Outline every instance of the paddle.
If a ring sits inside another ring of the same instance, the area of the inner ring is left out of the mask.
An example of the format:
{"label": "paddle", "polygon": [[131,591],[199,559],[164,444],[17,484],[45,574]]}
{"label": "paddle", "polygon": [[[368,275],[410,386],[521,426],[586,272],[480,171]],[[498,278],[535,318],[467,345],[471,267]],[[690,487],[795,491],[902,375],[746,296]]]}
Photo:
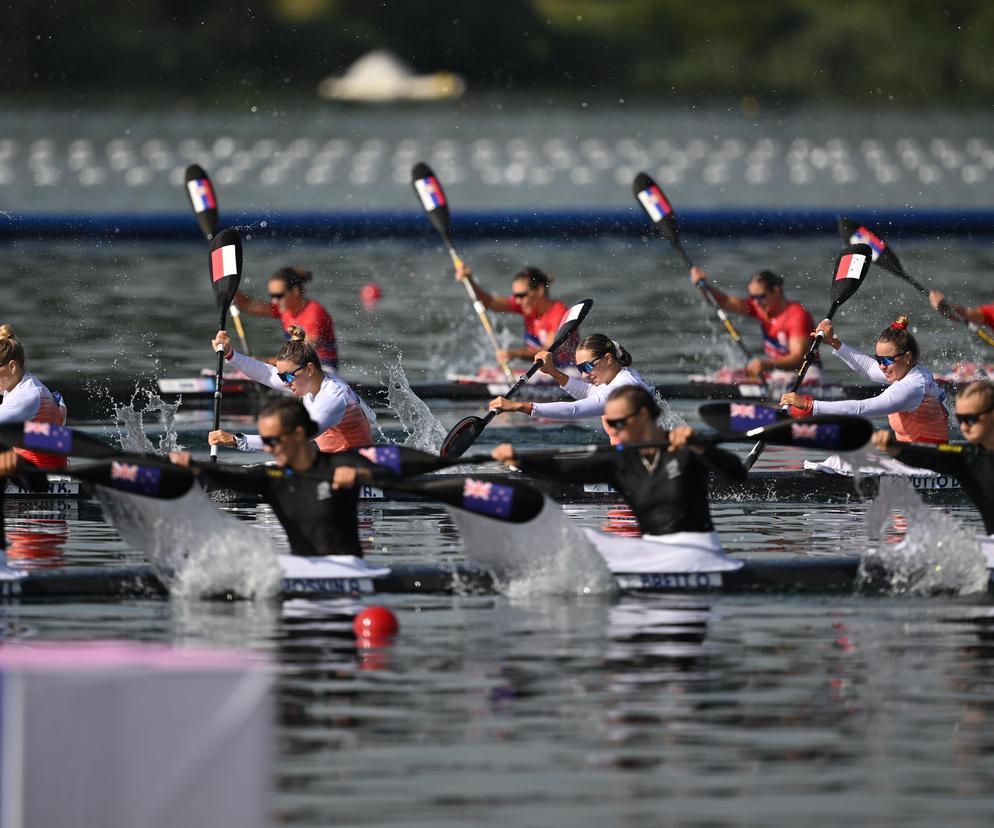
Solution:
{"label": "paddle", "polygon": [[[872,250],[867,244],[853,244],[843,249],[836,259],[830,292],[831,303],[825,318],[831,320],[836,312],[856,291],[864,280],[871,264]],[[806,353],[794,379],[788,389],[788,393],[796,392],[817,354],[824,336],[823,332],[819,330]],[[759,440],[743,463],[747,470],[752,467],[765,447],[764,440]],[[785,413],[790,407],[784,406],[779,409]]]}
{"label": "paddle", "polygon": [[[229,228],[217,234],[212,240],[209,260],[211,281],[219,316],[219,330],[225,330],[228,311],[239,285],[242,268],[242,245],[240,236],[237,230]],[[218,347],[213,416],[213,431],[220,429],[220,409],[222,394],[222,380],[224,361],[224,348]],[[211,461],[216,463],[218,447],[214,444],[211,448]]]}
{"label": "paddle", "polygon": [[[866,243],[871,249],[873,262],[909,284],[925,297],[929,296],[930,291],[907,273],[891,247],[879,236],[866,227],[843,217],[838,220],[839,233],[845,243]],[[980,339],[988,345],[994,346],[994,336],[944,301],[937,308],[943,316],[965,325]]]}
{"label": "paddle", "polygon": [[[459,421],[446,436],[439,451],[441,457],[459,458],[475,442],[486,427],[499,412],[491,409],[485,417],[469,416]],[[589,312],[593,304],[593,299],[585,299],[573,305],[564,317],[558,329],[554,340],[549,350],[554,355],[578,328]],[[512,386],[504,396],[510,399],[539,369],[541,363],[535,362]]]}
{"label": "paddle", "polygon": [[[427,164],[420,162],[412,168],[412,186],[429,220],[443,241],[456,268],[462,267],[463,263],[451,241],[449,209],[447,199],[439,181]],[[462,280],[474,308],[495,352],[499,351],[500,347],[485,308],[478,296],[474,286],[468,278]],[[514,382],[514,375],[507,360],[497,359],[509,382]]]}
{"label": "paddle", "polygon": [[[636,175],[633,184],[633,193],[659,234],[673,246],[681,257],[686,267],[692,269],[694,264],[680,243],[675,213],[669,201],[661,189],[648,174],[641,172]],[[703,278],[696,283],[705,300],[714,310],[731,337],[749,362],[753,357],[720,304]]]}

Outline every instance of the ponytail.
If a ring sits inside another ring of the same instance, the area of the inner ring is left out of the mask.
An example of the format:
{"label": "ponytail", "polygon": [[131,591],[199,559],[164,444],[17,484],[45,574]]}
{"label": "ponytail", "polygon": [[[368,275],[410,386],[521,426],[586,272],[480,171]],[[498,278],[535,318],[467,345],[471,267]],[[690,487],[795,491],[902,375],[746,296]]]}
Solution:
{"label": "ponytail", "polygon": [[25,364],[25,356],[23,347],[16,337],[10,326],[6,324],[0,324],[0,365],[5,365],[13,360],[22,370]]}

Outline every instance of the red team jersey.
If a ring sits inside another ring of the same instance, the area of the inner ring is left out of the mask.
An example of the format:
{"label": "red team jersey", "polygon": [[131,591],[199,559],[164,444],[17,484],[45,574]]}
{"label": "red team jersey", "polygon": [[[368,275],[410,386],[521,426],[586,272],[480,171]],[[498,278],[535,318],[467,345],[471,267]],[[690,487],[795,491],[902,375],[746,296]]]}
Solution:
{"label": "red team jersey", "polygon": [[[524,317],[525,325],[524,341],[526,346],[536,352],[543,349],[545,340],[555,333],[568,310],[564,303],[554,300],[544,313],[540,314],[533,312],[526,315],[521,308],[521,301],[512,295],[508,300],[510,304],[511,311]],[[555,357],[556,365],[572,364],[578,340],[574,341],[574,337],[562,347]]]}
{"label": "red team jersey", "polygon": [[980,306],[980,310],[983,315],[984,321],[987,326],[994,329],[994,304]]}
{"label": "red team jersey", "polygon": [[788,302],[780,313],[771,317],[753,300],[749,300],[749,314],[760,321],[764,339],[764,350],[767,356],[772,359],[783,357],[789,353],[789,339],[798,337],[808,339],[810,334],[815,328],[811,314],[799,302]]}
{"label": "red team jersey", "polygon": [[313,300],[308,300],[297,315],[287,311],[281,313],[274,303],[271,307],[272,316],[281,320],[285,331],[289,330],[290,326],[296,325],[304,329],[308,340],[313,342],[320,361],[337,370],[338,362],[336,338],[332,318],[320,304]]}

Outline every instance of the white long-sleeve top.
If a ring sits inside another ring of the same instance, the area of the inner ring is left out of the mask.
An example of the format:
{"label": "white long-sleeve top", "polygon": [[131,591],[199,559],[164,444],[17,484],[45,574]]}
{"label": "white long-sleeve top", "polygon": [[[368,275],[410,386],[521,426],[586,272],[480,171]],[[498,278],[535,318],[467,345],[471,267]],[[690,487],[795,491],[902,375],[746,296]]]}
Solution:
{"label": "white long-sleeve top", "polygon": [[[899,439],[905,434],[907,440],[945,441],[948,436],[948,414],[944,405],[946,394],[936,382],[930,371],[920,364],[915,364],[903,378],[892,383],[878,396],[861,400],[827,401],[815,400],[812,414],[842,414],[862,416],[869,418],[887,416]],[[834,353],[852,369],[874,382],[887,383],[886,377],[874,358],[843,345]]]}
{"label": "white long-sleeve top", "polygon": [[43,420],[62,424],[66,418],[64,414],[56,415],[55,410],[60,408],[64,412],[65,407],[61,400],[56,398],[33,374],[26,372],[16,387],[3,393],[3,397],[0,403],[0,423],[13,423],[34,420],[45,409],[52,409],[51,416]]}
{"label": "white long-sleeve top", "polygon": [[562,420],[571,420],[602,415],[607,398],[615,389],[629,385],[639,385],[651,394],[655,394],[655,389],[646,383],[637,371],[627,367],[621,369],[610,383],[603,385],[594,385],[578,378],[570,378],[563,388],[577,402],[534,403],[530,416]]}
{"label": "white long-sleeve top", "polygon": [[[315,439],[321,451],[340,451],[352,447],[369,445],[373,442],[370,424],[376,421],[375,415],[348,384],[336,376],[325,374],[320,388],[316,394],[307,394],[300,398],[308,413],[318,426],[318,433]],[[279,377],[276,367],[234,351],[229,361],[232,365],[256,382],[287,393],[291,393],[286,385]],[[244,434],[239,437],[237,448],[247,451],[262,451],[263,444],[259,434]]]}

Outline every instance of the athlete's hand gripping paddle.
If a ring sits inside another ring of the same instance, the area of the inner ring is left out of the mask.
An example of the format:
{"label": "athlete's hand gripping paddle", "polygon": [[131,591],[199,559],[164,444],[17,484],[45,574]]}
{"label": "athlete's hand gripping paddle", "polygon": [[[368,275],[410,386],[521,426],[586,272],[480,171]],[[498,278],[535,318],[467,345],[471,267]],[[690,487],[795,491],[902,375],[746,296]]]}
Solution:
{"label": "athlete's hand gripping paddle", "polygon": [[[499,412],[492,410],[485,417],[469,416],[458,422],[450,431],[444,440],[439,452],[440,457],[459,458],[475,442],[486,427]],[[573,305],[564,317],[558,329],[554,340],[549,350],[553,355],[562,347],[585,319],[593,304],[593,299],[585,299]],[[536,362],[519,378],[504,396],[510,398],[539,370],[540,364]]]}
{"label": "athlete's hand gripping paddle", "polygon": [[[212,241],[209,259],[209,273],[219,315],[219,330],[225,330],[228,311],[239,285],[242,268],[242,244],[239,233],[234,229],[228,228],[215,235]],[[218,348],[213,415],[213,431],[220,429],[220,410],[222,395],[224,356],[223,348]],[[216,463],[217,455],[217,445],[212,445],[211,450],[211,460]]]}
{"label": "athlete's hand gripping paddle", "polygon": [[[443,241],[456,268],[462,267],[463,263],[451,241],[449,209],[447,199],[440,183],[430,167],[422,161],[412,168],[412,186],[429,220]],[[462,279],[469,297],[496,354],[500,347],[485,308],[479,298],[473,285],[469,279]],[[507,360],[497,359],[509,382],[514,382],[514,375]]]}
{"label": "athlete's hand gripping paddle", "polygon": [[[848,246],[841,251],[836,260],[830,291],[831,303],[825,318],[831,320],[836,312],[856,291],[864,281],[872,260],[870,246],[861,243]],[[817,355],[824,336],[823,331],[819,330],[813,340],[789,388],[788,393],[796,392]],[[761,439],[753,448],[744,462],[746,469],[751,469],[766,445]],[[786,413],[790,407],[784,406],[780,410]]]}

